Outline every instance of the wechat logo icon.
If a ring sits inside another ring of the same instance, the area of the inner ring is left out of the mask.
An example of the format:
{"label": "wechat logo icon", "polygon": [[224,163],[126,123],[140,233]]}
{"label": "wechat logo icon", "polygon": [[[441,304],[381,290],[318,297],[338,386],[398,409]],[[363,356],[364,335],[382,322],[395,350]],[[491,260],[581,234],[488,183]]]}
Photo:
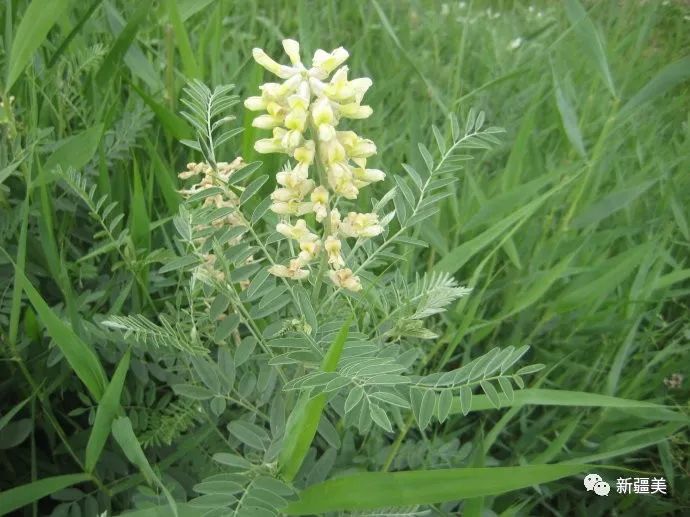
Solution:
{"label": "wechat logo icon", "polygon": [[606,482],[597,474],[588,474],[584,479],[584,485],[587,491],[594,491],[594,493],[600,496],[608,496],[610,489],[610,485]]}

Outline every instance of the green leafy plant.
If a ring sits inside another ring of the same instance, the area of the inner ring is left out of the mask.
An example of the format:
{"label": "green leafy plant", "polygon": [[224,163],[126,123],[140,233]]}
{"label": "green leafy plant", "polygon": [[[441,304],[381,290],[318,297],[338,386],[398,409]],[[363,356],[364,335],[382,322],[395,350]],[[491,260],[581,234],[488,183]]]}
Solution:
{"label": "green leafy plant", "polygon": [[[13,0],[0,8],[0,434],[0,514],[21,516],[410,515],[624,514],[682,514],[688,502],[687,313],[688,180],[687,127],[688,33],[681,1],[605,4],[579,2],[490,5],[485,2],[403,3],[390,0],[354,2],[250,0],[237,10],[229,0],[130,2]],[[668,495],[594,497],[582,489],[581,475],[598,472],[613,488],[616,477],[664,476]],[[300,36],[284,42],[286,60],[269,59],[284,34]]]}

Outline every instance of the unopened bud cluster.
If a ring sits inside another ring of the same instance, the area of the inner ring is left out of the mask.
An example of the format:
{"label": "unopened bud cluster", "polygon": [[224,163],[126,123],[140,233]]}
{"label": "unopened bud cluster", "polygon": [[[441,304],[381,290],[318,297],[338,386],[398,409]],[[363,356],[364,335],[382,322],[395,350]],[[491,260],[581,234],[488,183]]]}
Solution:
{"label": "unopened bud cluster", "polygon": [[[372,82],[369,78],[347,79],[348,67],[343,65],[349,53],[341,47],[329,52],[320,49],[315,52],[310,69],[301,62],[298,42],[288,39],[281,43],[292,65],[280,65],[260,49],[253,49],[253,55],[256,62],[284,81],[280,83],[266,83],[260,87],[262,95],[247,98],[244,105],[252,111],[267,111],[253,120],[254,127],[272,130],[272,138],[258,140],[254,147],[258,153],[286,153],[296,162],[276,175],[278,186],[272,195],[271,210],[284,217],[276,229],[281,234],[298,242],[299,254],[286,265],[275,265],[269,271],[277,276],[299,280],[309,276],[309,264],[324,252],[330,267],[329,278],[338,286],[353,291],[361,290],[361,282],[344,263],[341,238],[371,238],[383,232],[376,215],[351,212],[343,219],[335,206],[339,198],[356,200],[360,189],[385,177],[383,171],[366,168],[367,159],[376,153],[376,145],[370,140],[362,138],[352,131],[339,131],[337,127],[342,119],[363,119],[372,115],[372,108],[360,103]],[[302,216],[312,213],[323,228],[320,236],[310,230]],[[309,176],[312,166],[320,167],[319,185]],[[290,217],[297,217],[293,225]]]}

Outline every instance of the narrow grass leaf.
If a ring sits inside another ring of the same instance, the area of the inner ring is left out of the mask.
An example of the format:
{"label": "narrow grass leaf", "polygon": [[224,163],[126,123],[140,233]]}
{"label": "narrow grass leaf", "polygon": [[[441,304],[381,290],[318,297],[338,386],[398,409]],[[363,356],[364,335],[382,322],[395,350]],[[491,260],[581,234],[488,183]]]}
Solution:
{"label": "narrow grass leaf", "polygon": [[22,72],[29,63],[34,53],[43,42],[54,23],[64,14],[71,4],[71,0],[53,0],[49,2],[42,0],[33,0],[24,12],[18,27],[10,50],[5,85],[6,93],[10,90]]}
{"label": "narrow grass leaf", "polygon": [[96,83],[102,88],[114,77],[115,77],[120,69],[118,64],[124,57],[128,49],[135,39],[141,24],[143,23],[151,9],[151,0],[143,0],[131,14],[124,28],[120,33],[102,62],[100,67],[95,77]]}
{"label": "narrow grass leaf", "polygon": [[174,499],[168,490],[155,473],[151,467],[134,432],[131,421],[128,417],[119,417],[113,421],[112,428],[113,436],[120,446],[130,462],[137,466],[149,484],[155,483],[162,491],[168,503],[168,511],[172,513],[175,517],[178,517],[177,507]]}
{"label": "narrow grass leaf", "polygon": [[618,120],[622,120],[635,112],[638,108],[651,101],[663,95],[680,84],[690,79],[690,54],[671,64],[667,65],[642,88],[625,104],[619,113]]}
{"label": "narrow grass leaf", "polygon": [[97,356],[91,348],[77,336],[75,332],[58,317],[46,303],[39,293],[19,269],[15,267],[15,273],[17,282],[23,289],[39,317],[46,327],[48,333],[58,346],[74,371],[88,389],[95,400],[100,401],[104,393],[107,382],[106,376]]}
{"label": "narrow grass leaf", "polygon": [[190,42],[189,36],[181,16],[177,0],[165,0],[165,4],[171,24],[173,28],[179,53],[181,58],[185,75],[189,78],[200,78],[198,65],[194,56]]}
{"label": "narrow grass leaf", "polygon": [[86,449],[85,458],[85,468],[88,472],[92,472],[99,458],[111,429],[112,423],[117,414],[120,409],[120,400],[127,372],[128,372],[131,352],[128,350],[120,361],[117,368],[100,401],[96,412],[96,416]]}
{"label": "narrow grass leaf", "polygon": [[70,486],[90,480],[91,476],[88,474],[81,473],[75,474],[62,475],[43,479],[3,491],[0,495],[0,515],[5,515],[13,511],[28,505],[42,498],[50,495]]}
{"label": "narrow grass leaf", "polygon": [[461,500],[472,497],[493,496],[519,489],[541,484],[578,474],[589,469],[590,465],[576,464],[557,464],[553,465],[531,465],[515,467],[471,468],[408,471],[404,472],[369,472],[340,477],[311,486],[300,492],[298,501],[289,504],[283,511],[289,515],[323,514],[327,512],[365,510],[394,506],[432,504]]}
{"label": "narrow grass leaf", "polygon": [[594,65],[595,70],[598,72],[605,84],[613,96],[617,96],[607,57],[603,38],[593,23],[579,0],[565,0],[565,11],[582,48],[587,52]]}
{"label": "narrow grass leaf", "polygon": [[578,122],[577,114],[572,104],[568,98],[554,69],[553,73],[554,89],[557,107],[561,117],[561,121],[567,137],[570,142],[580,156],[586,160],[587,156],[581,131]]}
{"label": "narrow grass leaf", "polygon": [[[322,393],[311,399],[306,391],[300,397],[287,422],[282,446],[279,457],[280,472],[282,477],[287,481],[291,481],[299,470],[316,433],[321,416],[326,403],[326,396]],[[349,331],[350,321],[347,321],[340,330],[330,347],[322,363],[322,372],[334,372],[344,347]]]}
{"label": "narrow grass leaf", "polygon": [[536,199],[507,216],[474,238],[461,244],[453,249],[433,267],[433,271],[443,271],[454,274],[465,264],[480,251],[493,242],[497,241],[506,231],[510,236],[548,199],[574,179],[574,176],[549,190]]}
{"label": "narrow grass leaf", "polygon": [[[504,394],[499,394],[500,408],[516,407],[528,405],[549,406],[607,408],[620,409],[629,414],[642,418],[669,421],[690,422],[690,418],[665,406],[651,402],[634,400],[593,393],[577,391],[528,388],[514,392],[514,397],[512,401]],[[482,411],[496,409],[486,395],[473,395],[468,411]],[[465,411],[466,406],[461,397],[454,397],[450,412],[454,414]]]}

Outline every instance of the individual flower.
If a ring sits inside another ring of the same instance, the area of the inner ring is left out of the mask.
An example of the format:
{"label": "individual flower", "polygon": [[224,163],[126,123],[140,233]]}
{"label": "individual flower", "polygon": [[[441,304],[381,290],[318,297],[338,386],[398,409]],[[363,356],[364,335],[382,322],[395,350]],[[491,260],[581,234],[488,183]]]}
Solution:
{"label": "individual flower", "polygon": [[297,280],[301,280],[305,278],[309,275],[309,271],[301,268],[303,264],[297,259],[292,259],[288,267],[277,263],[268,269],[269,273],[279,277]]}
{"label": "individual flower", "polygon": [[353,273],[350,268],[345,268],[332,271],[329,272],[329,276],[331,280],[336,286],[344,288],[354,292],[360,291],[362,288],[360,279],[356,276]]}
{"label": "individual flower", "polygon": [[379,225],[378,216],[373,213],[369,213],[365,214],[361,213],[350,212],[340,225],[339,231],[345,236],[360,238],[360,237],[369,238],[379,235],[383,232],[383,228]]}
{"label": "individual flower", "polygon": [[320,185],[313,190],[310,197],[312,204],[312,208],[317,221],[320,222],[328,215],[328,208],[329,194],[327,189]]}
{"label": "individual flower", "polygon": [[317,240],[306,240],[306,239],[299,242],[300,249],[300,253],[298,255],[298,260],[304,265],[305,265],[313,261],[316,257],[320,250],[321,243]]}
{"label": "individual flower", "polygon": [[342,244],[340,240],[332,235],[329,235],[324,242],[324,248],[327,254],[328,258],[328,263],[335,268],[341,268],[345,264],[341,254]]}
{"label": "individual flower", "polygon": [[277,231],[288,238],[299,241],[314,241],[319,238],[309,230],[304,219],[298,219],[294,225],[290,225],[289,223],[279,223],[276,228]]}

